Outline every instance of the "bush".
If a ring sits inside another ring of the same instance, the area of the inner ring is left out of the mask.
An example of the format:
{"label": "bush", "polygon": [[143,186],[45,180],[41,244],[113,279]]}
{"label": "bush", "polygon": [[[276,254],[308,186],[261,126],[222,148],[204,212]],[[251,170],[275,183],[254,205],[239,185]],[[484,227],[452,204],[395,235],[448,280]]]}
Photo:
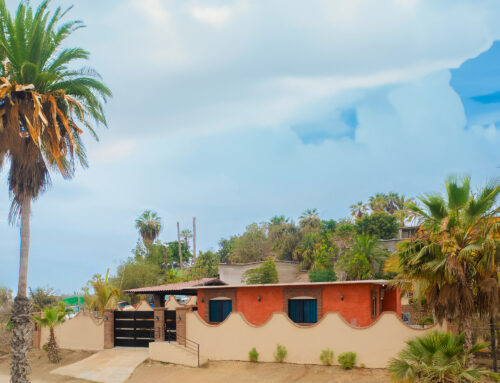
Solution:
{"label": "bush", "polygon": [[322,350],[322,351],[320,355],[320,359],[323,365],[329,366],[333,364],[334,359],[334,355],[333,351],[329,348]]}
{"label": "bush", "polygon": [[277,283],[279,282],[278,275],[275,262],[271,258],[261,264],[259,267],[247,270],[243,273],[242,282],[246,284],[262,284]]}
{"label": "bush", "polygon": [[276,350],[274,354],[275,361],[279,363],[282,363],[285,359],[287,355],[287,352],[286,347],[280,344],[277,344],[277,346]]}
{"label": "bush", "polygon": [[476,343],[469,351],[465,351],[464,333],[458,335],[437,331],[428,334],[406,342],[407,347],[398,354],[398,358],[393,358],[389,365],[389,371],[394,382],[436,383],[441,382],[449,382],[466,383],[483,381],[483,377],[490,377],[497,380],[500,376],[483,368],[468,367],[469,358],[472,354],[485,349],[488,345],[484,343]]}
{"label": "bush", "polygon": [[332,269],[312,269],[310,270],[309,271],[309,278],[310,282],[322,282],[337,281],[337,276],[334,270]]}
{"label": "bush", "polygon": [[249,352],[249,361],[252,362],[257,362],[258,360],[259,353],[257,351],[255,347],[253,347]]}
{"label": "bush", "polygon": [[338,361],[340,365],[341,365],[343,369],[350,369],[354,367],[356,360],[356,353],[354,352],[347,352],[340,354],[338,357]]}
{"label": "bush", "polygon": [[388,214],[384,212],[375,212],[370,215],[366,215],[356,221],[355,229],[357,234],[369,235],[381,239],[391,239],[396,237],[398,233],[399,225],[396,217]]}

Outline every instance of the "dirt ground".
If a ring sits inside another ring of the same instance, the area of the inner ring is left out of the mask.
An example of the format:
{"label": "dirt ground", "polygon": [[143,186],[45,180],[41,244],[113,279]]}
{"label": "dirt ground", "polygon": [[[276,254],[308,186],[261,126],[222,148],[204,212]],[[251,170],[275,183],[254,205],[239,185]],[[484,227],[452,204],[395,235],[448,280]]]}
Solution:
{"label": "dirt ground", "polygon": [[[49,362],[45,351],[39,350],[33,350],[30,354],[32,372],[31,377],[34,383],[64,383],[81,383],[85,381],[77,379],[67,378],[49,373],[50,371],[56,368],[79,361],[93,354],[93,352],[79,351],[61,350],[62,361],[58,364],[53,364]],[[10,357],[9,353],[4,355],[0,356],[0,383],[7,382],[6,377],[10,376]]]}
{"label": "dirt ground", "polygon": [[253,383],[257,382],[270,383],[290,383],[294,382],[309,383],[389,383],[390,379],[386,371],[382,369],[362,369],[344,370],[336,366],[325,367],[320,366],[266,363],[226,362],[210,362],[207,367],[199,368],[192,368],[169,364],[164,364],[156,362],[146,361],[134,371],[126,383],[140,383],[147,382],[164,383],[176,381],[181,382],[226,383]]}
{"label": "dirt ground", "polygon": [[[217,383],[248,383],[252,382],[279,383],[305,382],[310,383],[389,383],[390,380],[386,371],[381,369],[355,369],[346,371],[336,366],[329,367],[286,364],[231,362],[210,362],[208,366],[198,369],[150,361],[146,361],[136,369],[126,383],[142,383],[146,382],[169,383],[176,381],[188,383],[192,382]],[[63,358],[62,363],[55,365],[49,363],[45,352],[37,350],[30,354],[32,369],[31,377],[34,383],[82,383],[87,381],[50,374],[50,370],[81,360],[93,354],[89,352],[62,350],[61,354]],[[10,357],[4,354],[0,359],[0,383],[8,382]]]}

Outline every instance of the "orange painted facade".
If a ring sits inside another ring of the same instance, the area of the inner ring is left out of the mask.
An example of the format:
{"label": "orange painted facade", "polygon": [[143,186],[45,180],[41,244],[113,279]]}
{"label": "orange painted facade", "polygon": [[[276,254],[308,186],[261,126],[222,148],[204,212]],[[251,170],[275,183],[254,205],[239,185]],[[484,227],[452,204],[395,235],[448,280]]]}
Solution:
{"label": "orange painted facade", "polygon": [[[326,284],[278,286],[267,286],[249,287],[243,286],[222,288],[217,291],[216,297],[229,297],[228,291],[235,291],[235,302],[233,299],[233,311],[241,312],[249,322],[255,325],[260,325],[266,322],[274,312],[285,312],[285,295],[306,296],[317,295],[318,303],[318,320],[328,312],[337,312],[348,322],[353,325],[363,327],[368,326],[376,320],[382,311],[394,311],[401,317],[401,304],[399,291],[394,288],[384,287],[378,284],[358,283],[360,284]],[[201,318],[206,318],[205,314],[208,309],[209,300],[206,296],[205,292],[209,291],[211,300],[214,296],[213,290],[205,289],[198,289],[198,311]],[[372,315],[372,303],[376,303],[376,313]]]}

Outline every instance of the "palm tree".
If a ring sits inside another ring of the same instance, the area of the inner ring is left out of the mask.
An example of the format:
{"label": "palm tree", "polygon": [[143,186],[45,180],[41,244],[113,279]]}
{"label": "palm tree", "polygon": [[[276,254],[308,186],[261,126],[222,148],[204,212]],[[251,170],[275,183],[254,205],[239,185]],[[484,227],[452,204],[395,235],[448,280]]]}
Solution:
{"label": "palm tree", "polygon": [[377,238],[367,235],[356,235],[352,240],[350,244],[350,249],[341,254],[337,264],[339,271],[343,272],[346,278],[350,280],[360,280],[372,278],[376,276],[379,273],[385,257],[386,253],[382,248]]}
{"label": "palm tree", "polygon": [[376,193],[375,195],[370,197],[369,200],[369,205],[370,209],[374,212],[387,212],[389,203],[388,198],[385,194],[381,193]]}
{"label": "palm tree", "polygon": [[84,146],[81,139],[82,127],[97,137],[89,121],[106,124],[102,103],[111,95],[110,90],[101,82],[98,73],[90,69],[75,69],[74,60],[88,60],[90,53],[80,48],[63,49],[62,45],[68,36],[83,26],[82,22],[76,21],[59,24],[66,12],[58,8],[52,14],[47,10],[48,2],[44,0],[35,11],[23,1],[19,5],[15,17],[10,16],[4,0],[0,0],[0,54],[3,64],[0,68],[0,164],[10,164],[8,184],[13,199],[9,217],[13,224],[20,218],[20,229],[21,237],[19,283],[14,305],[12,320],[13,324],[11,378],[13,383],[26,383],[29,369],[27,354],[31,324],[29,319],[30,305],[26,295],[30,232],[31,201],[39,196],[50,184],[49,170],[55,169],[68,179],[74,174],[76,160],[84,167],[88,165]]}
{"label": "palm tree", "polygon": [[104,281],[100,275],[92,281],[90,283],[94,291],[93,296],[87,293],[85,297],[85,304],[90,310],[95,311],[99,311],[100,316],[103,317],[105,309],[114,309],[116,306],[120,298],[120,290],[117,288],[110,285],[108,281],[109,273],[109,269],[107,269],[106,275]]}
{"label": "palm tree", "polygon": [[159,217],[157,213],[150,210],[145,210],[136,220],[136,227],[139,231],[144,243],[147,247],[151,245],[155,240],[158,236],[162,228],[161,217]]}
{"label": "palm tree", "polygon": [[465,344],[468,351],[472,346],[472,319],[475,314],[495,315],[498,303],[498,278],[496,263],[498,255],[497,249],[500,244],[496,235],[500,229],[500,224],[496,218],[499,208],[495,205],[500,191],[500,184],[493,183],[483,188],[476,194],[471,193],[470,178],[466,177],[461,181],[455,178],[449,178],[446,182],[446,198],[438,194],[430,194],[420,198],[423,208],[411,203],[410,208],[421,222],[421,228],[411,240],[401,244],[397,253],[398,261],[397,267],[399,284],[405,290],[413,289],[417,294],[425,297],[437,320],[458,320],[460,328],[465,331]]}
{"label": "palm tree", "polygon": [[269,225],[274,226],[282,225],[281,226],[288,224],[286,223],[289,223],[289,218],[287,218],[283,215],[276,215],[272,217],[271,218],[269,221]]}
{"label": "palm tree", "polygon": [[42,312],[42,316],[33,316],[33,319],[38,323],[40,327],[45,327],[49,328],[50,335],[49,336],[49,341],[47,345],[48,351],[48,355],[50,362],[55,363],[59,363],[60,359],[59,352],[55,336],[55,327],[62,324],[66,321],[66,316],[74,311],[70,308],[63,302],[59,302],[58,306],[44,308]]}
{"label": "palm tree", "polygon": [[351,216],[355,217],[357,219],[362,218],[368,211],[368,207],[361,201],[357,202],[357,203],[350,206],[351,212]]}
{"label": "palm tree", "polygon": [[186,249],[189,250],[189,239],[192,238],[192,234],[191,230],[187,229],[183,229],[180,234],[183,239],[184,243]]}
{"label": "palm tree", "polygon": [[299,223],[301,227],[305,227],[308,226],[314,228],[319,227],[320,225],[320,221],[318,215],[318,210],[316,209],[308,209],[303,212],[301,216],[299,216]]}
{"label": "palm tree", "polygon": [[394,381],[402,383],[410,382],[421,383],[442,383],[446,382],[467,383],[483,381],[484,377],[498,378],[498,375],[481,368],[470,368],[468,362],[473,354],[486,348],[486,343],[477,343],[467,350],[464,346],[464,334],[457,335],[436,331],[424,336],[407,341],[407,348],[400,352],[397,358],[393,358],[389,365],[389,371]]}

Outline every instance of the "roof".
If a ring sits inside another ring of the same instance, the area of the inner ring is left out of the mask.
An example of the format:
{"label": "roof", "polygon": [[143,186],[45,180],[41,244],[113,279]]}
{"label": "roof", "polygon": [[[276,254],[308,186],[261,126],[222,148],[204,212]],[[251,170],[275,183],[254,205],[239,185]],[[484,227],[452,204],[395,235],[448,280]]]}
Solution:
{"label": "roof", "polygon": [[155,286],[145,287],[133,289],[125,290],[122,292],[129,293],[140,293],[144,294],[159,293],[177,293],[183,291],[187,289],[192,290],[192,288],[197,287],[212,285],[220,286],[226,284],[218,278],[201,278],[203,279],[189,281],[170,284],[166,284]]}
{"label": "roof", "polygon": [[307,286],[330,285],[340,285],[363,284],[373,284],[385,286],[385,285],[389,285],[391,281],[387,280],[356,280],[354,281],[345,281],[323,282],[301,282],[287,283],[265,284],[241,285],[228,285],[226,284],[222,286],[194,286],[188,289],[190,290],[207,289],[216,288],[220,289],[223,288],[240,288],[263,287],[296,287]]}

